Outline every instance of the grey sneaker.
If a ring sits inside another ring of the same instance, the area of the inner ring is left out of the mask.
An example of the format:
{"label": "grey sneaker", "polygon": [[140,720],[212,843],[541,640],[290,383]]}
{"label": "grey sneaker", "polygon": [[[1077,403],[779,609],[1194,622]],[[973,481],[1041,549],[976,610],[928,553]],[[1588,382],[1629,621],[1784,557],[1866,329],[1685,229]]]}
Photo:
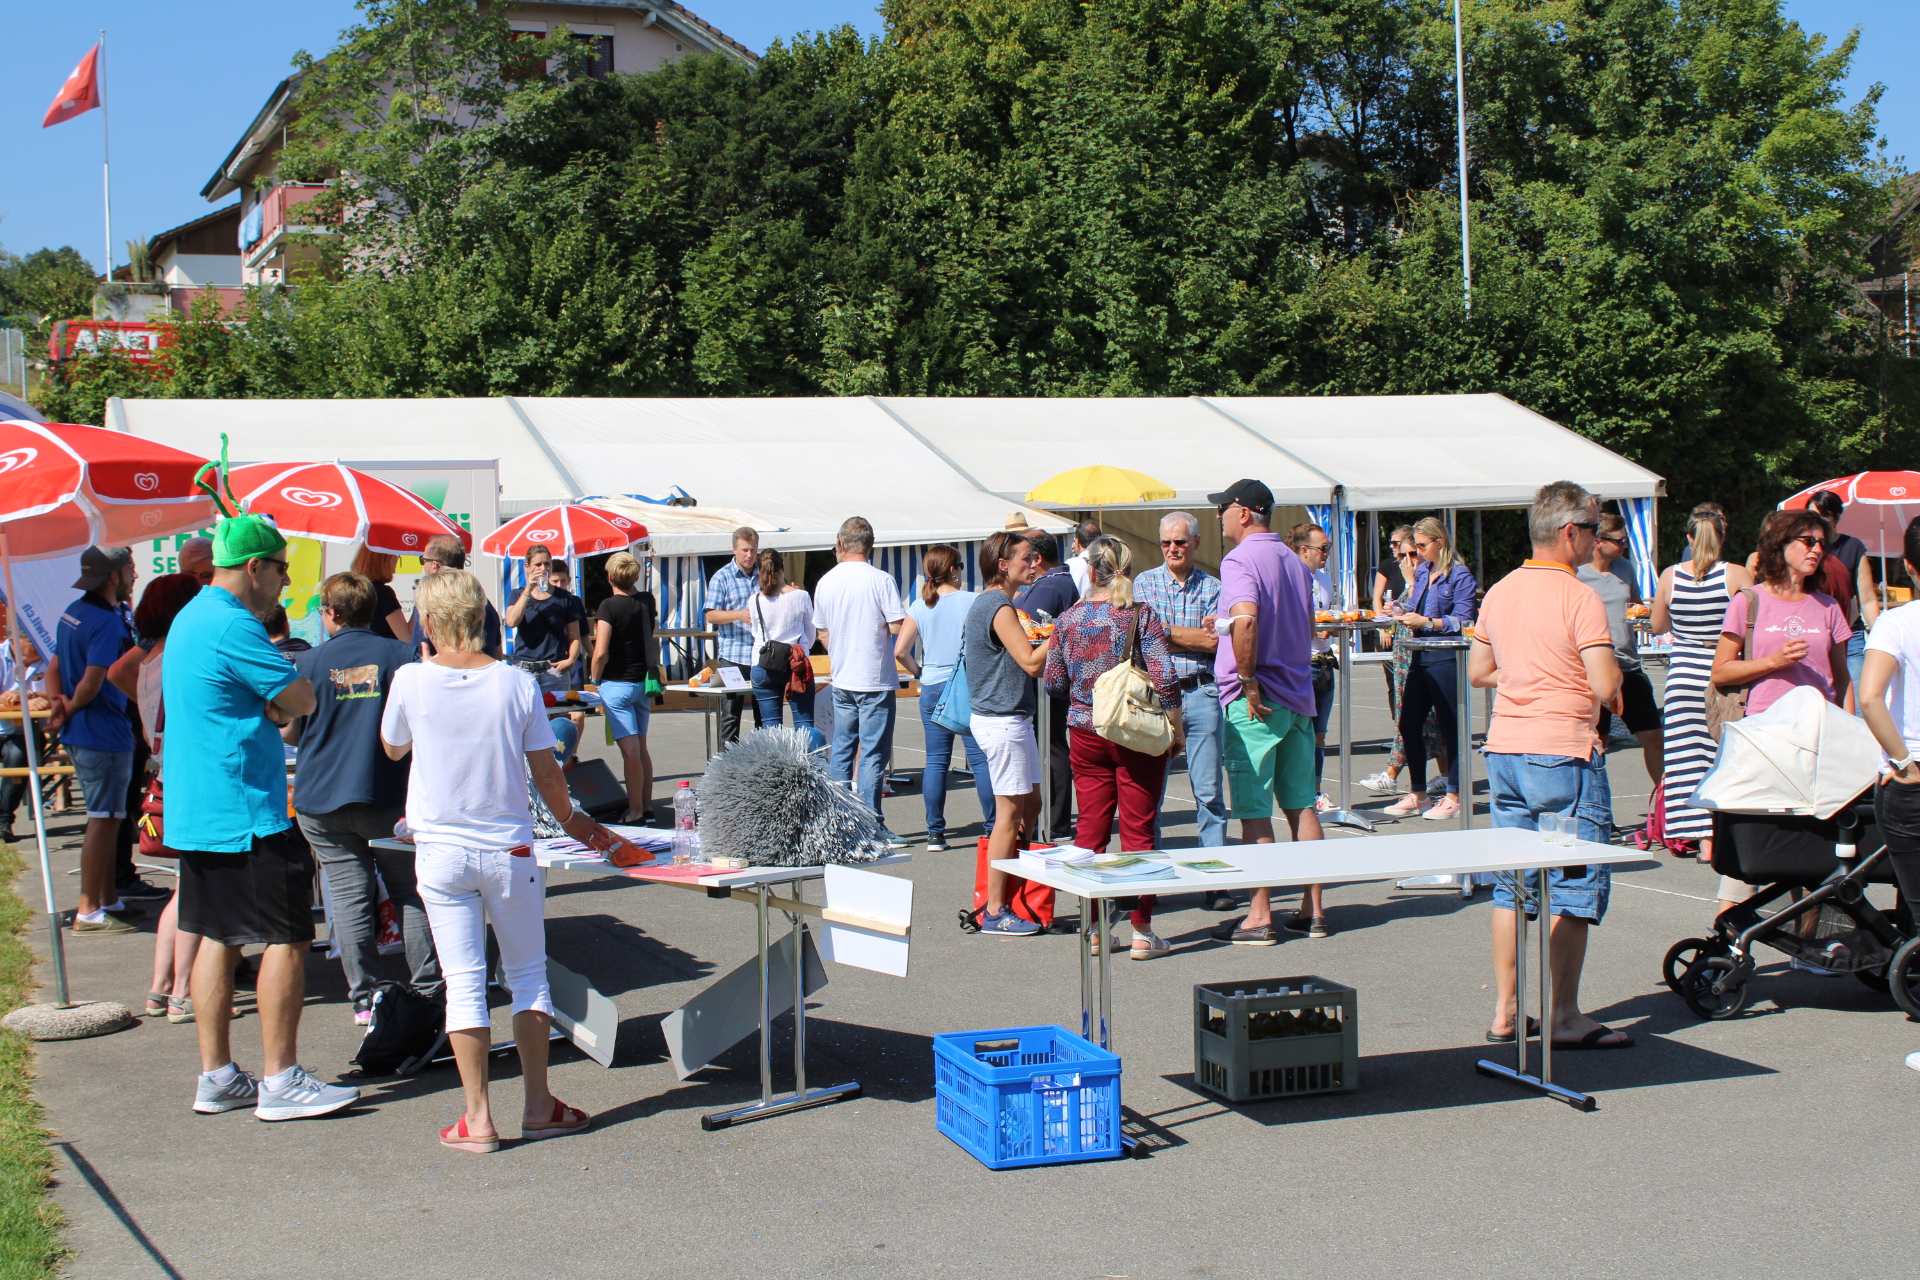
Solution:
{"label": "grey sneaker", "polygon": [[234,1078],[224,1085],[216,1084],[203,1074],[198,1077],[198,1086],[193,1111],[203,1114],[215,1114],[254,1105],[259,1095],[258,1081],[245,1071],[238,1071]]}
{"label": "grey sneaker", "polygon": [[997,915],[983,912],[980,921],[980,932],[982,936],[1030,937],[1041,933],[1040,926],[1016,914],[1009,908],[1005,908]]}
{"label": "grey sneaker", "polygon": [[261,1085],[255,1117],[266,1122],[322,1116],[346,1107],[360,1098],[357,1088],[325,1084],[296,1063],[286,1084],[277,1090]]}
{"label": "grey sneaker", "polygon": [[76,919],[72,926],[71,932],[76,935],[96,934],[101,935],[123,934],[137,931],[137,926],[110,913],[101,922],[92,922],[82,919]]}
{"label": "grey sneaker", "polygon": [[911,841],[889,830],[885,832],[884,838],[889,848],[894,849],[904,849],[910,847]]}

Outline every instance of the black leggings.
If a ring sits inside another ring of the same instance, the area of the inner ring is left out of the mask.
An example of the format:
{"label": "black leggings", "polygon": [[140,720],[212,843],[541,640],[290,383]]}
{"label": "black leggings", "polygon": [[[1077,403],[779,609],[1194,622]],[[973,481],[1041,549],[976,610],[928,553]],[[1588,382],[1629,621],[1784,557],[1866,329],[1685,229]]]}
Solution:
{"label": "black leggings", "polygon": [[1920,911],[1920,787],[1893,781],[1877,785],[1874,790],[1876,821],[1889,853],[1889,859],[1903,898],[1910,908]]}
{"label": "black leggings", "polygon": [[1455,702],[1456,658],[1452,652],[1417,651],[1413,653],[1401,701],[1399,723],[1401,738],[1411,746],[1406,753],[1411,795],[1425,790],[1427,762],[1423,734],[1425,720],[1430,710],[1436,715],[1439,738],[1447,744],[1447,791],[1457,794],[1459,770],[1457,739],[1458,734]]}

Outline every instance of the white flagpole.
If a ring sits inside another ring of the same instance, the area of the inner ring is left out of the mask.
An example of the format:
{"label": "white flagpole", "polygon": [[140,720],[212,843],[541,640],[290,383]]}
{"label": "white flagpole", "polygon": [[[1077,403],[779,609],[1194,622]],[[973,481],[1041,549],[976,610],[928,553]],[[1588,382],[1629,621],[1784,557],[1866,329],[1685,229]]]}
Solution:
{"label": "white flagpole", "polygon": [[1468,207],[1468,156],[1465,111],[1464,62],[1460,0],[1453,1],[1456,53],[1456,89],[1457,137],[1464,307],[1467,314],[1471,315],[1471,272]]}
{"label": "white flagpole", "polygon": [[104,246],[106,251],[103,280],[111,284],[112,270],[111,202],[110,193],[110,157],[108,119],[108,110],[104,71],[106,58],[105,52],[106,34],[103,28],[100,33],[100,52],[96,67],[97,82],[102,114],[103,166],[103,224]]}

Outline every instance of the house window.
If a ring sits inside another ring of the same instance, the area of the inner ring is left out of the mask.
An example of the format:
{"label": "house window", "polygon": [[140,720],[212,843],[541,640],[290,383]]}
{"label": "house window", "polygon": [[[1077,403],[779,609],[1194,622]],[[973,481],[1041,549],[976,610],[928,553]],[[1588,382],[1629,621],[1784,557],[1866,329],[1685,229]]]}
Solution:
{"label": "house window", "polygon": [[586,74],[592,79],[607,79],[613,72],[613,37],[609,35],[589,35],[575,33],[573,39],[589,46],[590,56],[586,66]]}

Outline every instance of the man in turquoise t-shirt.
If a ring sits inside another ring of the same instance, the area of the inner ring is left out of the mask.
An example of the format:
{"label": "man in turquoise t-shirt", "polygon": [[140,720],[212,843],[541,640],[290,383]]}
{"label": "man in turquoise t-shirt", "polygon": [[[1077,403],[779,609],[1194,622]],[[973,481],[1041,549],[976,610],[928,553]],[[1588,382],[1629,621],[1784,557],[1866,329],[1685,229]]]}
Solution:
{"label": "man in turquoise t-shirt", "polygon": [[[270,642],[259,617],[273,608],[288,581],[285,539],[262,517],[244,515],[223,520],[214,531],[214,579],[177,615],[169,633],[162,676],[167,722],[163,769],[168,844],[179,851],[179,928],[204,937],[191,978],[202,1067],[194,1109],[207,1114],[253,1105],[258,1119],[282,1120],[327,1114],[356,1100],[358,1090],[323,1084],[298,1064],[297,1033],[305,992],[305,957],[315,933],[310,908],[314,866],[311,851],[289,821],[284,749],[278,728],[317,706],[312,686]],[[229,1034],[233,968],[242,945],[266,943],[256,986],[267,1078],[257,1082],[233,1063]]]}

